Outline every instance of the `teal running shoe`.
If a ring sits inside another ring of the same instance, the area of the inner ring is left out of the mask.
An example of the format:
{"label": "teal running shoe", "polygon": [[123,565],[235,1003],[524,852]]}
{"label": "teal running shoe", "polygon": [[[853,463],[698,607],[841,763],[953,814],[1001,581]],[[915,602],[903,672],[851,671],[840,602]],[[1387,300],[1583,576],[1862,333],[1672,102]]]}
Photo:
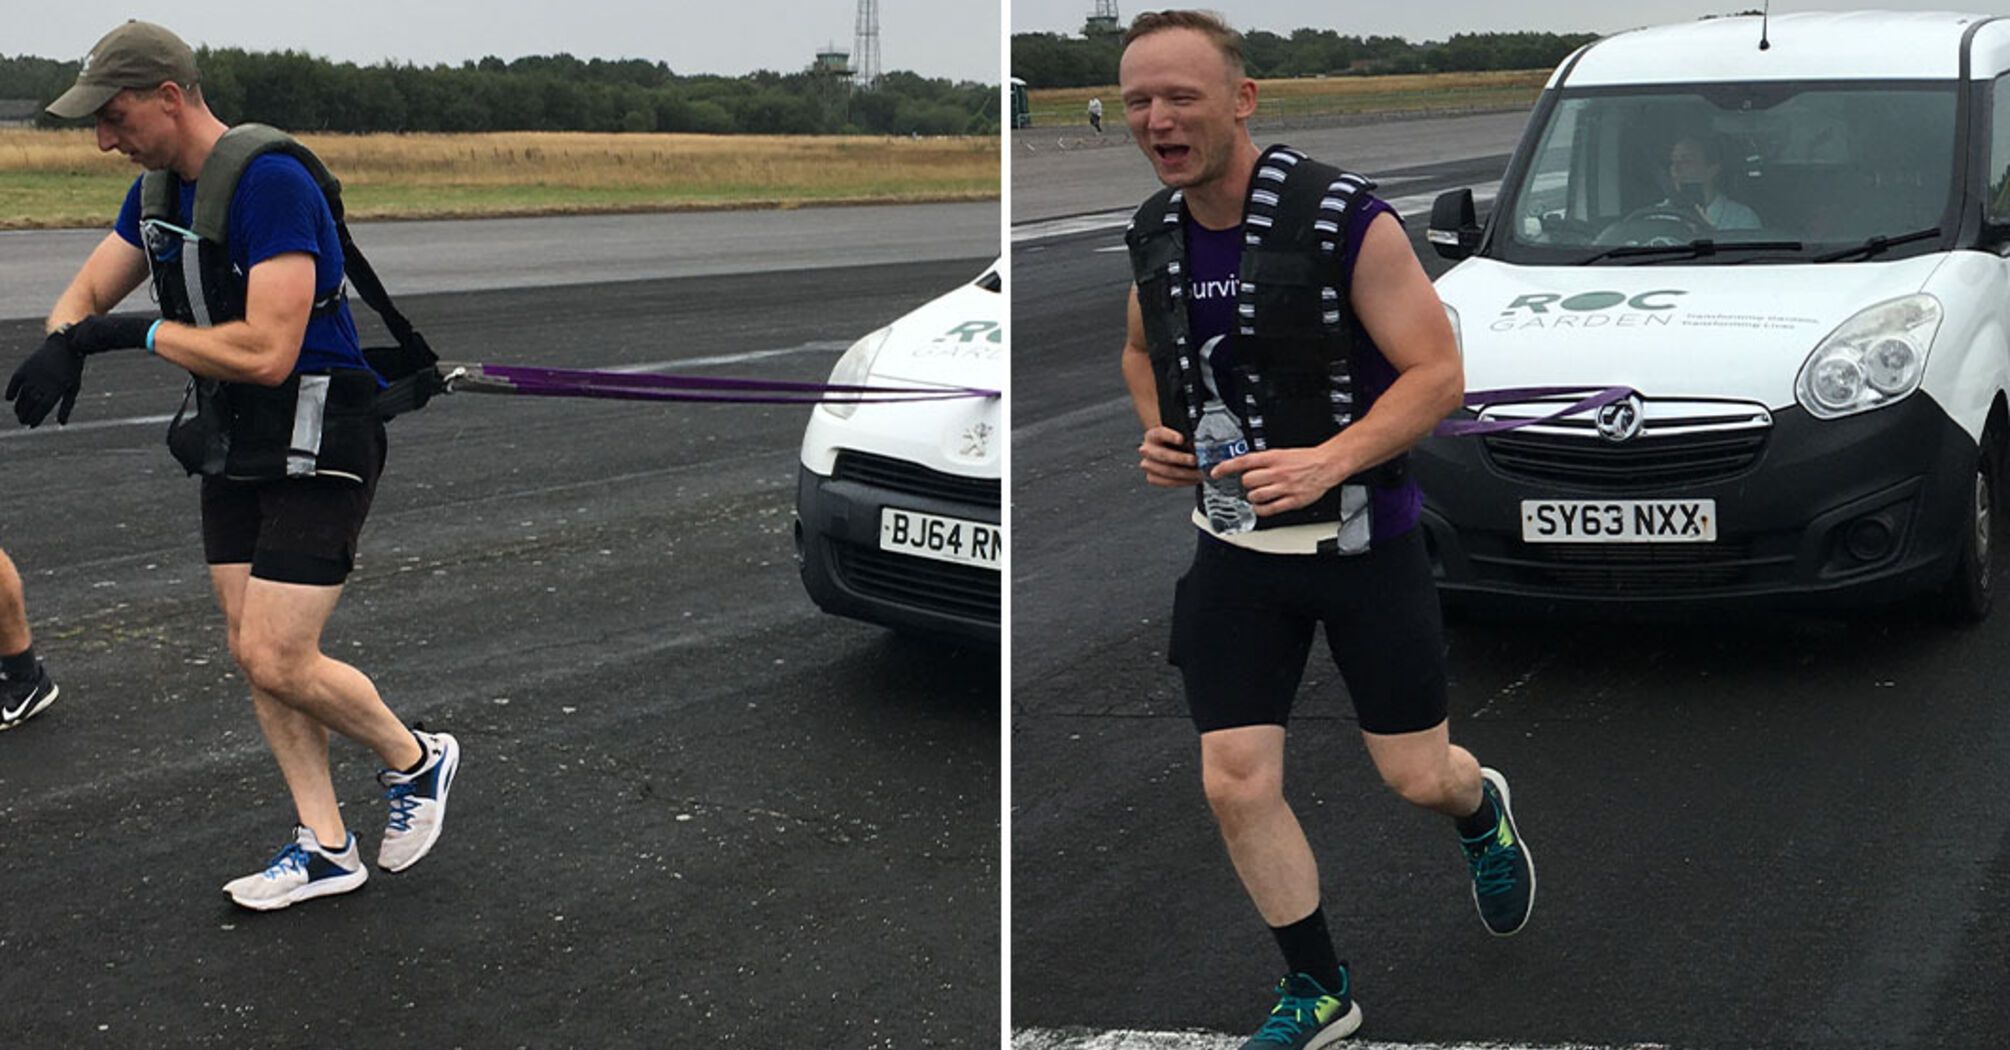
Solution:
{"label": "teal running shoe", "polygon": [[1362,1011],[1350,996],[1348,972],[1343,964],[1340,971],[1340,988],[1335,992],[1322,987],[1318,981],[1304,973],[1293,973],[1280,980],[1276,988],[1279,1000],[1264,1025],[1243,1045],[1242,1050],[1314,1050],[1334,1044],[1355,1032],[1362,1022]]}
{"label": "teal running shoe", "polygon": [[1537,888],[1532,858],[1513,816],[1507,782],[1498,771],[1482,767],[1483,791],[1492,799],[1499,816],[1494,828],[1478,837],[1461,839],[1471,871],[1473,901],[1487,930],[1497,936],[1511,936],[1527,924]]}

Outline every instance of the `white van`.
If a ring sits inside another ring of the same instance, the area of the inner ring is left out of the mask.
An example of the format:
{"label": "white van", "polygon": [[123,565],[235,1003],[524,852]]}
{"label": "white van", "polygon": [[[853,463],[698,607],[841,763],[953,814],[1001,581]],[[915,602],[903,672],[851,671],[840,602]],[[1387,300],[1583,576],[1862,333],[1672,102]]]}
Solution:
{"label": "white van", "polygon": [[[2010,20],[1978,15],[1868,12],[1723,18],[1619,34],[1587,45],[1559,66],[1540,97],[1484,228],[1476,222],[1470,189],[1437,199],[1428,236],[1441,255],[1464,260],[1436,282],[1460,335],[1469,389],[1630,387],[1637,395],[1598,411],[1481,437],[1430,439],[1412,458],[1427,499],[1423,518],[1445,596],[1669,607],[1786,602],[1830,609],[1927,593],[1955,619],[1979,620],[1990,610],[1991,526],[2010,417]],[[1482,419],[1541,417],[1566,397],[1482,406]]]}
{"label": "white van", "polygon": [[[1004,535],[1001,519],[1001,474],[1005,434],[999,397],[886,403],[826,402],[813,410],[802,442],[795,539],[804,585],[823,610],[922,635],[995,644],[999,636]],[[1001,270],[995,261],[982,275],[860,339],[842,356],[829,377],[833,385],[1005,389],[1007,370]]]}

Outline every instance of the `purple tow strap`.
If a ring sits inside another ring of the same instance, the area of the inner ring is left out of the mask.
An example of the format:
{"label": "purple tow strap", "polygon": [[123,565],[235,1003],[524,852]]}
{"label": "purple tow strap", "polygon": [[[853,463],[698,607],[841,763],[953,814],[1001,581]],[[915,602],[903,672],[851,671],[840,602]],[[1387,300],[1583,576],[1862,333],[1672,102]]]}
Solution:
{"label": "purple tow strap", "polygon": [[1600,409],[1638,393],[1625,385],[1604,388],[1576,387],[1547,387],[1507,388],[1467,392],[1462,400],[1465,407],[1476,408],[1495,403],[1528,401],[1570,395],[1586,395],[1579,400],[1545,416],[1506,420],[1445,420],[1434,429],[1433,435],[1448,437],[1480,435],[1506,431]]}
{"label": "purple tow strap", "polygon": [[694,402],[772,404],[879,403],[1001,397],[1001,391],[968,387],[906,387],[855,385],[649,373],[633,373],[547,368],[534,366],[443,363],[439,366],[447,391],[535,396]]}

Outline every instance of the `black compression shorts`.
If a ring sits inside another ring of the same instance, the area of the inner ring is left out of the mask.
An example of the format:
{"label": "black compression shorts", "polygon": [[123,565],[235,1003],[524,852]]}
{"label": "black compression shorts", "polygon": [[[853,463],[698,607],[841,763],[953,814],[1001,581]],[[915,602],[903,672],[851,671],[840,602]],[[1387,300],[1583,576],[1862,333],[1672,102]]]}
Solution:
{"label": "black compression shorts", "polygon": [[1421,529],[1413,528],[1400,536],[1376,541],[1368,553],[1350,556],[1269,554],[1242,549],[1201,532],[1193,564],[1176,588],[1169,661],[1182,669],[1191,716],[1199,732],[1253,725],[1286,725],[1302,677],[1316,624],[1324,625],[1330,653],[1352,698],[1360,729],[1371,734],[1395,734],[1430,729],[1447,716],[1446,665],[1441,616]]}
{"label": "black compression shorts", "polygon": [[374,465],[360,481],[331,477],[291,478],[267,481],[237,481],[216,477],[203,477],[201,492],[202,528],[206,562],[212,565],[251,563],[251,576],[276,582],[329,586],[342,584],[353,567],[360,533],[370,509],[387,450],[381,424],[376,427]]}

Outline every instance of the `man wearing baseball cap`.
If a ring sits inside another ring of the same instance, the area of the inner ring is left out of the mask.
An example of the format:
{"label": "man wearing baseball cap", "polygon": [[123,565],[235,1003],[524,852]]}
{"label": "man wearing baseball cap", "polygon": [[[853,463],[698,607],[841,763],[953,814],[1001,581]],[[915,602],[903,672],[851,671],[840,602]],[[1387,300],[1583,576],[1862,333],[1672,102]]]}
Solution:
{"label": "man wearing baseball cap", "polygon": [[169,82],[189,91],[200,81],[193,50],[173,32],[155,24],[132,20],[109,33],[84,57],[76,84],[47,107],[49,113],[69,120],[91,116],[124,90],[151,90]]}
{"label": "man wearing baseball cap", "polygon": [[[227,622],[230,649],[251,687],[254,711],[291,794],[298,821],[291,838],[265,867],[224,887],[237,904],[263,911],[358,888],[368,876],[355,837],[344,825],[329,771],[328,740],[332,730],[378,753],[391,816],[378,853],[379,868],[397,872],[421,859],[436,842],[460,752],[454,737],[405,727],[362,672],[321,652],[321,633],[339,598],[385,457],[385,435],[376,400],[382,382],[363,357],[346,297],[343,243],[316,158],[292,139],[255,124],[232,130],[207,109],[192,48],[164,27],[132,20],[106,34],[85,57],[76,84],[47,108],[58,117],[95,119],[98,147],[127,156],[147,171],[130,189],[112,232],[100,242],[50,312],[46,339],[14,372],[4,393],[22,424],[37,427],[52,410],[66,423],[76,400],[87,355],[119,349],[145,350],[190,372],[190,390],[169,440],[177,459],[202,478],[200,503],[206,563]],[[105,315],[150,277],[162,318]]]}

